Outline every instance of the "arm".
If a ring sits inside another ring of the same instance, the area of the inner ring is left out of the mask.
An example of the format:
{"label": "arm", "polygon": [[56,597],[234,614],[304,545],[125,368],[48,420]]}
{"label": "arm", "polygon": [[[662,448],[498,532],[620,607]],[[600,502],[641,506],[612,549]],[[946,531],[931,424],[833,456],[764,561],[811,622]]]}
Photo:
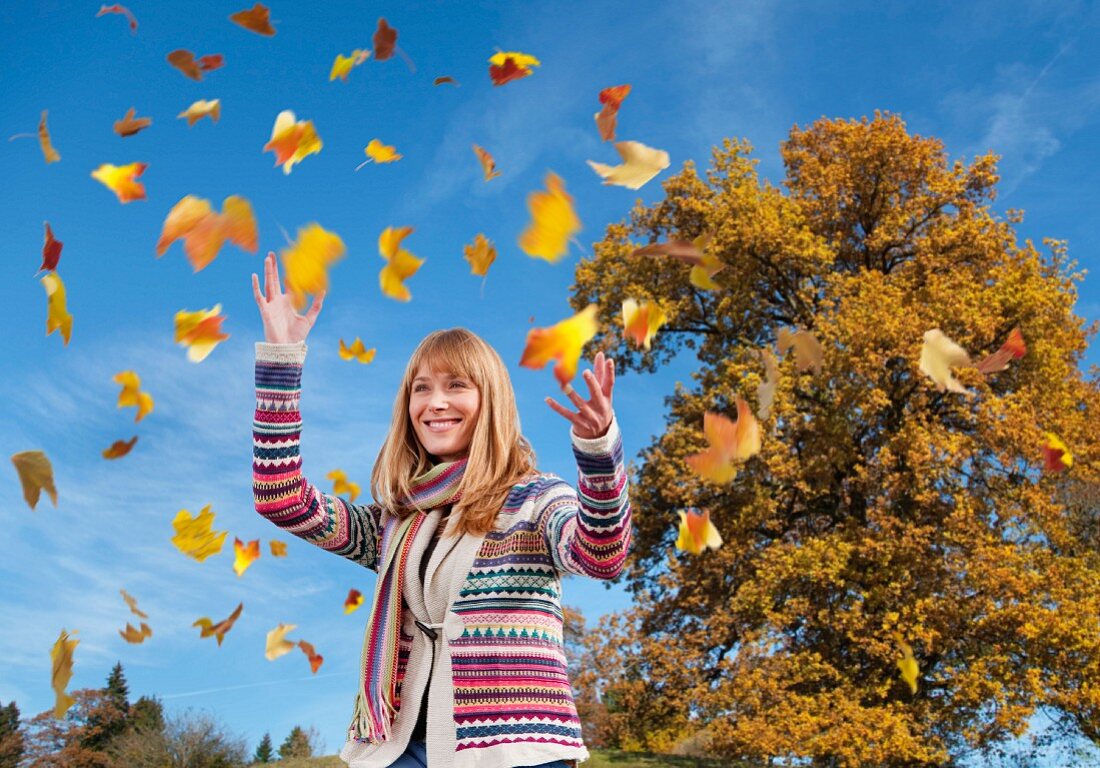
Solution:
{"label": "arm", "polygon": [[616,418],[612,417],[608,431],[602,436],[590,439],[579,438],[571,428],[570,433],[578,468],[578,490],[559,478],[542,491],[537,502],[540,506],[538,520],[557,570],[600,579],[614,579],[623,569],[631,541],[631,511],[621,435]]}
{"label": "arm", "polygon": [[301,472],[300,441],[302,425],[299,408],[302,370],[307,348],[304,342],[281,344],[257,342],[255,371],[256,405],[253,428],[254,434],[253,482],[256,512],[282,529],[322,548],[347,558],[373,570],[377,570],[382,509],[375,504],[355,505],[342,498],[326,494],[307,481]]}

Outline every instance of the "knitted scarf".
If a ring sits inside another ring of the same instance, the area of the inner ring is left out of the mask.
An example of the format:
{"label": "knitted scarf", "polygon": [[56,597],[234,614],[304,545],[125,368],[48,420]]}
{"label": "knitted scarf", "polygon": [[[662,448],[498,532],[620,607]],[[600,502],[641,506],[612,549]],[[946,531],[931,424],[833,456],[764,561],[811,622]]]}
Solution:
{"label": "knitted scarf", "polygon": [[[384,527],[378,556],[379,567],[388,563],[384,571],[379,572],[361,654],[360,676],[352,724],[349,728],[349,737],[360,742],[380,743],[392,737],[392,722],[401,703],[396,700],[396,674],[400,631],[402,624],[402,588],[407,561],[415,535],[425,517],[423,512],[415,512],[407,515],[395,524]],[[459,460],[437,464],[411,481],[409,496],[402,500],[405,506],[415,504],[424,510],[433,510],[460,499],[458,488],[467,465],[467,457]]]}

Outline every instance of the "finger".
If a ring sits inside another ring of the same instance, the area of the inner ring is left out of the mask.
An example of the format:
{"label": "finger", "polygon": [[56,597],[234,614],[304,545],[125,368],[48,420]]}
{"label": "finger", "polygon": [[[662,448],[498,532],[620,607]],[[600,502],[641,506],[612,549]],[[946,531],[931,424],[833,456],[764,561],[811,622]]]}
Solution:
{"label": "finger", "polygon": [[278,261],[273,251],[271,252],[270,257],[272,261],[274,273],[274,283],[276,291],[276,295],[283,293],[282,286],[279,273]]}
{"label": "finger", "polygon": [[266,302],[259,288],[259,281],[257,276],[254,272],[252,275],[252,286],[255,299],[258,305],[262,307]]}
{"label": "finger", "polygon": [[576,415],[559,404],[551,397],[547,396],[544,401],[554,410],[570,421],[572,424],[576,424]]}
{"label": "finger", "polygon": [[321,308],[325,292],[321,292],[320,294],[315,295],[312,303],[306,315],[306,319],[312,328],[312,326]]}
{"label": "finger", "polygon": [[600,383],[594,373],[589,370],[584,370],[583,376],[588,386],[591,397],[590,398],[591,407],[600,410],[606,405],[606,399]]}
{"label": "finger", "polygon": [[274,267],[274,252],[270,252],[265,259],[265,289],[267,300],[271,302],[278,294],[277,283],[275,282]]}
{"label": "finger", "polygon": [[578,410],[581,415],[591,419],[594,415],[591,408],[586,400],[580,396],[573,387],[572,383],[568,383],[563,389],[563,392]]}
{"label": "finger", "polygon": [[615,380],[615,376],[614,361],[609,359],[607,367],[608,373],[604,381],[604,393],[610,403]]}

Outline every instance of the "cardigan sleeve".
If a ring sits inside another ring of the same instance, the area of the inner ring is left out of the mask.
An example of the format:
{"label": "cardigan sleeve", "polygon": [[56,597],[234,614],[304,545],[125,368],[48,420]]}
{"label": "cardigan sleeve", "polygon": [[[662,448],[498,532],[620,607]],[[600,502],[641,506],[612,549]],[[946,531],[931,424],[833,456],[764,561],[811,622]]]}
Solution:
{"label": "cardigan sleeve", "polygon": [[602,579],[614,579],[623,569],[632,538],[631,517],[627,478],[622,441],[617,419],[613,416],[609,429],[603,436],[590,439],[581,438],[569,429],[578,470],[577,490],[562,479],[554,477],[540,492],[538,520],[555,566],[560,571]]}
{"label": "cardigan sleeve", "polygon": [[304,342],[285,344],[257,342],[255,369],[256,404],[253,427],[253,480],[255,507],[259,514],[290,534],[377,571],[382,509],[374,504],[358,505],[339,497],[324,493],[306,479],[301,470],[300,440],[302,427],[300,401],[302,370],[307,348]]}

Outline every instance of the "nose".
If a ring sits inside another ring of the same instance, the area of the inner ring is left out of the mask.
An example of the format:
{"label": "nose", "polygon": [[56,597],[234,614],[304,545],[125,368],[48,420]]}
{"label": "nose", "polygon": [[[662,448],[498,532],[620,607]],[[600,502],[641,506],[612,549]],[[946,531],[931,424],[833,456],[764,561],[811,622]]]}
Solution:
{"label": "nose", "polygon": [[433,411],[444,411],[447,409],[448,403],[446,392],[442,389],[437,389],[432,394],[429,400],[429,409]]}

